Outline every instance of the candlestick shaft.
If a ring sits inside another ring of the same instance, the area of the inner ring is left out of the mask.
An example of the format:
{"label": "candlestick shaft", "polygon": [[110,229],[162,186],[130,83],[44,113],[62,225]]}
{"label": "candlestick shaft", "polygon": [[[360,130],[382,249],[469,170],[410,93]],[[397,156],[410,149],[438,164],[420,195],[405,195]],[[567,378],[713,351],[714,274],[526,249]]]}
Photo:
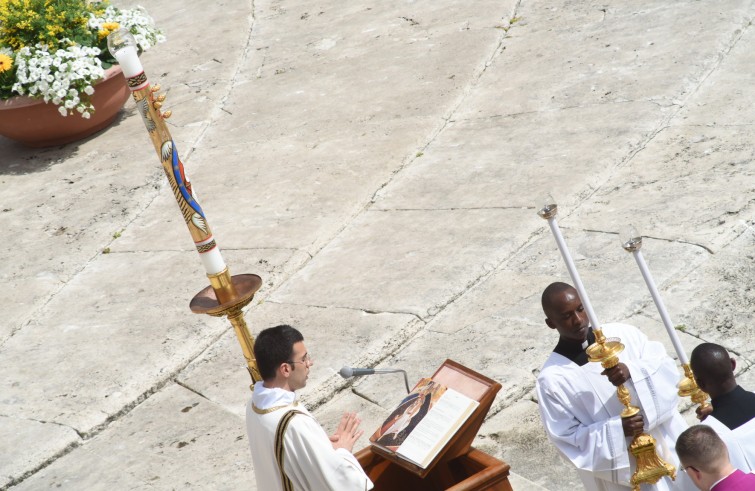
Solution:
{"label": "candlestick shaft", "polygon": [[684,365],[689,363],[688,358],[682,346],[677,332],[674,327],[650,272],[645,261],[641,251],[639,249],[632,252],[659,313],[676,352],[681,364]]}
{"label": "candlestick shaft", "polygon": [[243,354],[247,363],[247,368],[252,379],[252,388],[254,383],[262,380],[253,351],[254,339],[249,331],[241,309],[239,309],[235,312],[229,313],[228,318],[232,325],[242,348]]}
{"label": "candlestick shaft", "polygon": [[548,218],[548,223],[563,258],[566,264],[569,273],[574,285],[578,292],[583,305],[594,330],[601,328],[586,291],[584,287],[580,276],[577,270],[559,227],[555,216]]}

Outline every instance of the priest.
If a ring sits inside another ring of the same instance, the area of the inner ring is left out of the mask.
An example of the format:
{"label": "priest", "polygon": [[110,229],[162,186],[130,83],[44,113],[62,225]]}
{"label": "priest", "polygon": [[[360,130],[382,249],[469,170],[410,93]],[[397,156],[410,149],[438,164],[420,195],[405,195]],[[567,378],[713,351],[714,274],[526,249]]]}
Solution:
{"label": "priest", "polygon": [[256,383],[246,411],[247,429],[257,486],[259,490],[310,491],[329,490],[360,491],[372,489],[373,485],[352,453],[353,445],[362,434],[359,417],[352,413],[345,413],[335,433],[330,438],[309,412],[297,399],[295,391],[305,386],[313,361],[308,352],[300,332],[289,325],[281,325],[260,331],[254,345],[254,354],[263,380]]}
{"label": "priest", "polygon": [[[540,371],[536,386],[541,417],[549,438],[565,458],[574,464],[587,491],[614,491],[631,489],[630,480],[635,468],[635,459],[627,450],[632,437],[645,430],[656,439],[656,452],[665,460],[678,468],[678,460],[673,450],[677,437],[687,426],[677,409],[677,385],[680,375],[673,360],[669,357],[660,343],[651,341],[635,327],[624,324],[607,324],[601,327],[606,337],[619,337],[626,348],[619,354],[620,364],[605,371],[599,363],[589,363],[585,349],[596,340],[577,290],[565,283],[557,282],[548,286],[542,294],[542,307],[546,316],[545,324],[559,334],[558,343]],[[616,386],[622,384],[630,391],[632,403],[642,410],[636,416],[622,419],[619,415],[624,408],[616,395]],[[676,483],[665,476],[655,485],[642,487],[656,490],[695,489],[689,479],[678,476]]]}
{"label": "priest", "polygon": [[690,359],[690,364],[699,387],[711,396],[712,413],[698,413],[703,423],[713,428],[728,447],[731,463],[737,468],[747,472],[755,471],[755,393],[747,391],[738,384],[735,378],[736,360],[732,358],[724,347],[714,343],[702,343],[693,350]]}

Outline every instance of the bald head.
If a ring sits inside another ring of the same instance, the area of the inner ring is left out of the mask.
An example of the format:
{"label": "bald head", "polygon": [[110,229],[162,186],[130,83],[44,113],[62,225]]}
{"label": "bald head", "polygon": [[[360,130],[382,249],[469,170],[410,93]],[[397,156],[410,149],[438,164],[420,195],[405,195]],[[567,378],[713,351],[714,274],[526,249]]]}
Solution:
{"label": "bald head", "polygon": [[560,340],[565,341],[582,343],[588,338],[589,320],[577,291],[572,286],[562,282],[557,282],[549,285],[544,291],[541,298],[542,307],[546,317],[545,322],[547,326],[558,331]]}
{"label": "bald head", "polygon": [[541,298],[541,305],[544,312],[548,317],[550,310],[551,312],[555,304],[560,302],[564,293],[572,293],[576,296],[579,296],[575,288],[568,284],[563,282],[554,282],[547,286],[543,292]]}
{"label": "bald head", "polygon": [[690,362],[691,367],[700,388],[707,392],[713,397],[726,393],[735,388],[736,384],[734,373],[735,363],[725,348],[715,343],[702,343],[695,348],[691,353]]}

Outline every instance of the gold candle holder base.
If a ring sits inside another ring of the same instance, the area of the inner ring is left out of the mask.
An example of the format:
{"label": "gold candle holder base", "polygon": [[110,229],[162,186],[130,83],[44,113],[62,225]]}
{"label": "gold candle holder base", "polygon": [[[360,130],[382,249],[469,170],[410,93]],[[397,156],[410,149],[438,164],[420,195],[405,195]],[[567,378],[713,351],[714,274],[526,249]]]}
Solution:
{"label": "gold candle holder base", "polygon": [[251,302],[255,294],[261,286],[263,280],[256,274],[244,274],[231,276],[227,268],[224,271],[215,275],[208,275],[211,285],[202,290],[194,296],[190,303],[191,312],[218,317],[227,316],[235,331],[247,363],[247,368],[252,379],[252,385],[258,381],[262,380],[253,353],[254,339],[249,331],[244,318],[242,309]]}
{"label": "gold candle holder base", "polygon": [[[633,491],[640,491],[640,483],[654,484],[664,476],[670,476],[673,481],[676,476],[676,468],[658,456],[655,449],[655,439],[649,434],[642,432],[634,437],[629,446],[629,450],[636,459],[636,470],[632,476],[631,481]],[[604,369],[614,368],[619,362],[618,354],[623,351],[624,345],[617,340],[607,340],[600,329],[593,329],[596,337],[596,342],[589,346],[586,351],[589,362],[600,362]],[[641,412],[638,407],[631,405],[631,397],[627,388],[622,384],[617,387],[617,396],[621,403],[625,406],[621,413],[621,418],[629,418]]]}
{"label": "gold candle holder base", "polygon": [[690,397],[693,403],[698,404],[701,410],[705,410],[709,408],[710,404],[708,401],[709,395],[700,389],[695,380],[690,364],[682,364],[685,375],[684,379],[678,384],[678,395],[681,397]]}
{"label": "gold candle holder base", "polygon": [[636,469],[631,478],[632,491],[640,491],[640,484],[653,484],[659,481],[663,476],[669,476],[674,481],[676,476],[676,468],[658,456],[655,450],[655,439],[650,435],[646,433],[641,433],[634,438],[630,445],[629,449],[636,459]]}

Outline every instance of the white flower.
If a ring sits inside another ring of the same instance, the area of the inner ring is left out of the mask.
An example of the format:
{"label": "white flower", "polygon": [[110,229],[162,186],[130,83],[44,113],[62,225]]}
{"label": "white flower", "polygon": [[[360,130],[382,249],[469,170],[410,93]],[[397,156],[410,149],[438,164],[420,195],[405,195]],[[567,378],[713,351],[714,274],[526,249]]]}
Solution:
{"label": "white flower", "polygon": [[[46,45],[24,46],[15,53],[16,80],[12,87],[12,91],[21,95],[27,94],[59,106],[58,111],[63,115],[76,112],[88,119],[95,111],[90,99],[95,91],[95,85],[105,77],[105,71],[99,58],[101,51],[97,46],[81,46],[67,38],[60,38],[58,47],[50,49]],[[91,13],[87,24],[93,32],[100,31],[105,23],[116,23],[127,29],[135,36],[140,53],[165,40],[163,33],[154,25],[154,21],[142,7],[122,10],[112,6],[105,7],[101,0],[86,0],[104,9],[99,17]],[[0,47],[0,52],[4,52],[7,48]]]}

